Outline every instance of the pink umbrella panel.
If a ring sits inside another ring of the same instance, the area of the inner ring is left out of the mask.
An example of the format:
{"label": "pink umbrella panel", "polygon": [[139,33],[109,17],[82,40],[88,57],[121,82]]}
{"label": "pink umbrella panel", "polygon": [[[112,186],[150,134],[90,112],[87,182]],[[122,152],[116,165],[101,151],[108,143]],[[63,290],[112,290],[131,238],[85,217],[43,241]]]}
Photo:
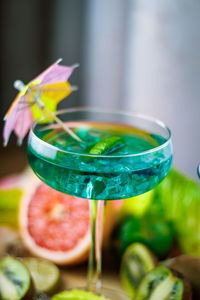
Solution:
{"label": "pink umbrella panel", "polygon": [[[77,65],[72,66],[70,67],[62,65],[59,65],[60,60],[58,60],[44,71],[38,76],[33,80],[26,85],[23,86],[12,104],[5,117],[5,123],[3,132],[4,144],[6,146],[9,140],[12,130],[18,136],[20,144],[29,130],[33,122],[45,114],[41,110],[39,103],[42,103],[47,111],[55,112],[57,108],[57,104],[70,94],[73,90],[71,86],[67,80],[70,76]],[[37,104],[37,100],[39,101]]]}

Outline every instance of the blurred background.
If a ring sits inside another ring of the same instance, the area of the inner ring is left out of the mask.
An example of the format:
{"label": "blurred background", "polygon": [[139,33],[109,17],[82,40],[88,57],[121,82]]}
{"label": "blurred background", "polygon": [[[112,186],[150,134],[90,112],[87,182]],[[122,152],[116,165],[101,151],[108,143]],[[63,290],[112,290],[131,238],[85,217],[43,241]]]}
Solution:
{"label": "blurred background", "polygon": [[[84,106],[101,106],[126,110],[136,113],[151,115],[165,122],[172,129],[174,148],[174,165],[187,175],[197,178],[196,169],[200,159],[200,133],[199,124],[200,102],[200,33],[199,29],[200,17],[200,2],[196,0],[151,0],[46,0],[19,0],[0,1],[0,17],[1,21],[0,36],[1,41],[0,58],[0,103],[1,137],[3,125],[3,117],[16,94],[13,84],[14,80],[20,79],[27,83],[58,58],[62,56],[64,64],[69,65],[79,62],[80,66],[69,79],[71,83],[79,86],[79,90],[62,102],[61,107]],[[0,177],[14,170],[21,170],[26,163],[25,158],[25,144],[20,148],[16,146],[16,139],[12,138],[7,148],[0,147],[0,154],[1,160]]]}

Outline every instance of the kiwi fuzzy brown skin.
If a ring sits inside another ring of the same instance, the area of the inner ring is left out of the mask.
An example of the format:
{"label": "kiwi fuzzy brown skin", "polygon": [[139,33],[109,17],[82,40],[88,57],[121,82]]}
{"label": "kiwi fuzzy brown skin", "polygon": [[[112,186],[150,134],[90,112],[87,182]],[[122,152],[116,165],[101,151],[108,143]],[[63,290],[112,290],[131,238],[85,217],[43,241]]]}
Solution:
{"label": "kiwi fuzzy brown skin", "polygon": [[30,300],[34,299],[34,298],[36,294],[36,290],[32,279],[31,277],[30,286],[26,294],[22,299],[23,300]]}
{"label": "kiwi fuzzy brown skin", "polygon": [[182,275],[185,280],[190,283],[190,284],[192,288],[193,297],[192,299],[196,300],[200,300],[200,258],[188,255],[182,255],[171,259],[167,262],[167,266],[172,270],[177,272]]}
{"label": "kiwi fuzzy brown skin", "polygon": [[186,280],[182,274],[178,272],[171,268],[169,268],[173,275],[178,278],[182,280],[184,288],[183,296],[182,300],[192,300],[193,298],[192,288],[190,282]]}
{"label": "kiwi fuzzy brown skin", "polygon": [[45,294],[41,293],[37,293],[34,297],[33,300],[50,300],[50,298]]}
{"label": "kiwi fuzzy brown skin", "polygon": [[16,240],[18,241],[15,241],[7,245],[6,249],[6,253],[12,256],[17,257],[23,257],[30,256],[30,252],[28,251],[20,240]]}

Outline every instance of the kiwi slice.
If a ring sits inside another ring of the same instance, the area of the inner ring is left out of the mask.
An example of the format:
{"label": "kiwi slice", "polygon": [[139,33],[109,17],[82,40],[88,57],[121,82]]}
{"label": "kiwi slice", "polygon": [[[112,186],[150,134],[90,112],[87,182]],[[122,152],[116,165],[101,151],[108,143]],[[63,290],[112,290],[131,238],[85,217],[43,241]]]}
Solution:
{"label": "kiwi slice", "polygon": [[16,300],[23,299],[28,298],[26,299],[31,299],[30,297],[33,293],[33,288],[30,275],[29,272],[25,266],[18,260],[10,256],[9,256],[2,258],[0,261],[0,299],[3,300]]}
{"label": "kiwi slice", "polygon": [[134,297],[136,290],[138,287],[141,281],[146,274],[156,266],[157,262],[155,257],[147,247],[142,244],[138,243],[135,243],[130,246],[127,249],[123,256],[121,264],[120,272],[120,276],[123,287],[131,297]]}
{"label": "kiwi slice", "polygon": [[183,291],[184,289],[182,280],[174,276],[173,275],[170,271],[170,270],[163,266],[159,266],[151,271],[144,277],[139,286],[136,295],[135,300],[179,300],[183,299]]}

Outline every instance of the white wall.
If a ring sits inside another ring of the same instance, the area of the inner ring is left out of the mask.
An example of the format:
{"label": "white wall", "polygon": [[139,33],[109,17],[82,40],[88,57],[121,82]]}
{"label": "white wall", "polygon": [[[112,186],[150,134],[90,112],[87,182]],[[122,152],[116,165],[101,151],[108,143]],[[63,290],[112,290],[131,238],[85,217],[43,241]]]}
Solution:
{"label": "white wall", "polygon": [[130,44],[127,58],[130,63],[128,75],[128,83],[126,87],[126,108],[152,115],[161,119],[166,122],[171,129],[173,134],[174,150],[174,164],[183,171],[188,174],[196,177],[196,169],[197,165],[200,161],[200,128],[199,124],[200,116],[200,34],[199,30],[200,12],[200,2],[196,0],[189,1],[159,0],[148,1],[144,0],[139,0],[136,5],[132,6],[130,18],[134,21],[135,26],[129,27]]}
{"label": "white wall", "polygon": [[123,94],[121,81],[124,68],[124,46],[126,38],[125,33],[125,24],[126,6],[124,0],[88,0],[88,8],[86,20],[85,41],[85,79],[83,84],[85,92],[85,101],[87,105],[94,106],[120,107]]}
{"label": "white wall", "polygon": [[131,0],[119,1],[95,0],[91,2],[89,15],[88,30],[89,41],[86,54],[87,61],[86,96],[87,104],[95,106],[109,106],[117,107],[154,116],[164,121],[172,129],[174,146],[174,165],[187,174],[196,177],[196,168],[200,160],[200,128],[199,124],[200,104],[200,2],[196,0],[139,0],[135,1]]}

